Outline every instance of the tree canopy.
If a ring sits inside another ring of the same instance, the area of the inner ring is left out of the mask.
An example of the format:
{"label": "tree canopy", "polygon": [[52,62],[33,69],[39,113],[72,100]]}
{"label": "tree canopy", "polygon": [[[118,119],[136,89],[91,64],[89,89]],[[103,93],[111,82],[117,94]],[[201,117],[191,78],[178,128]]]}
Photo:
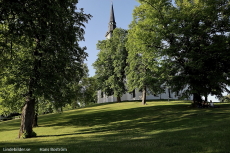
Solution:
{"label": "tree canopy", "polygon": [[96,77],[98,81],[98,87],[108,96],[112,95],[114,94],[117,98],[119,103],[121,101],[120,98],[127,90],[126,89],[125,83],[126,83],[125,71],[127,55],[127,51],[125,46],[127,39],[127,31],[123,29],[117,28],[113,31],[113,36],[109,39],[101,41],[98,42],[97,47],[100,51],[98,55],[98,59],[96,61],[93,65],[96,70]]}
{"label": "tree canopy", "polygon": [[230,57],[229,46],[229,12],[230,4],[228,0],[222,0],[218,1],[212,0],[197,0],[193,1],[187,0],[175,0],[174,4],[169,0],[138,0],[142,4],[134,9],[134,21],[135,25],[131,28],[135,31],[136,40],[137,39],[148,47],[144,50],[150,55],[147,57],[143,57],[147,60],[151,56],[159,55],[161,58],[161,67],[165,70],[163,74],[167,74],[170,79],[168,79],[168,83],[174,91],[183,91],[184,94],[193,94],[195,99],[193,100],[200,100],[202,95],[203,96],[207,97],[208,94],[213,94],[219,97],[223,91],[228,91],[227,87],[229,84],[229,66],[230,62],[227,57]]}
{"label": "tree canopy", "polygon": [[[58,101],[68,101],[71,96],[71,83],[79,81],[83,75],[83,63],[88,54],[85,51],[86,47],[80,47],[78,42],[84,40],[84,25],[90,18],[92,16],[84,13],[82,8],[76,13],[78,0],[54,1],[44,1],[36,0],[32,1],[26,0],[18,0],[14,1],[0,0],[0,10],[1,14],[0,21],[0,40],[1,46],[0,51],[1,77],[4,79],[1,79],[2,88],[11,86],[11,91],[21,96],[26,101],[23,105],[20,133],[31,136],[32,132],[32,124],[34,115],[35,97],[43,97],[46,99]],[[1,94],[4,94],[5,90],[1,90]]]}
{"label": "tree canopy", "polygon": [[[148,50],[152,49],[137,35],[140,32],[136,25],[135,21],[130,24],[130,29],[128,32],[128,40],[126,44],[127,49],[128,51],[127,66],[125,70],[126,70],[127,82],[127,86],[130,92],[136,89],[140,91],[142,91],[142,104],[146,104],[146,94],[158,94],[164,92],[162,84],[165,82],[162,76],[161,75],[161,70],[159,58],[158,54],[153,55],[155,51],[154,51],[150,53],[149,52]],[[147,32],[141,34],[145,35],[150,34]]]}

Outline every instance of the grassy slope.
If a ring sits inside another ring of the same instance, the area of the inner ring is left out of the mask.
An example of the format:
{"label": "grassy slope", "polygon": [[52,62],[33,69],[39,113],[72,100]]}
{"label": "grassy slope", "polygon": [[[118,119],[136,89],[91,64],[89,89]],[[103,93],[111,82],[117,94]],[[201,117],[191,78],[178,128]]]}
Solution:
{"label": "grassy slope", "polygon": [[177,153],[192,152],[201,153],[208,152],[212,153],[217,152],[230,152],[230,109],[230,104],[219,104],[222,108],[210,109],[193,109],[188,107],[189,103],[181,102],[148,102],[148,105],[143,106],[138,102],[129,102],[102,104],[65,112],[61,114],[50,114],[39,116],[39,128],[33,128],[39,137],[28,139],[16,139],[18,132],[20,121],[16,120],[0,122],[0,153],[4,147],[18,147],[31,148],[33,152],[39,152],[39,148],[61,147],[66,148],[72,153],[94,153],[98,152],[105,153],[147,153],[151,152],[158,153]]}

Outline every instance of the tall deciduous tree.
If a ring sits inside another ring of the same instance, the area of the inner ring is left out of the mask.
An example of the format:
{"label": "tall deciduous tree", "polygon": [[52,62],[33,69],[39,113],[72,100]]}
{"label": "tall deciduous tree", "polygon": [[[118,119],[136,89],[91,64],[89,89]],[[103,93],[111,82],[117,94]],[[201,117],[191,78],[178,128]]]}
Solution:
{"label": "tall deciduous tree", "polygon": [[149,31],[142,31],[145,32],[141,34],[141,36],[136,35],[141,31],[139,30],[135,22],[134,20],[130,25],[130,29],[128,33],[128,40],[126,45],[128,52],[128,57],[127,61],[128,65],[126,68],[127,80],[127,85],[130,92],[136,89],[143,92],[142,93],[142,104],[145,105],[146,103],[146,94],[150,93],[153,94],[158,94],[163,92],[163,86],[164,80],[160,72],[161,70],[159,58],[157,54],[154,54],[155,51],[151,52],[151,54],[149,54],[149,50],[154,50],[146,44],[145,41],[140,38],[144,36],[144,35],[148,35],[144,37],[148,37],[149,33]]}
{"label": "tall deciduous tree", "polygon": [[229,71],[230,61],[226,59],[230,57],[229,46],[229,31],[230,33],[229,24],[230,26],[229,11],[230,5],[229,0],[222,0],[218,1],[212,0],[196,0],[192,1],[188,0],[175,0],[175,4],[172,5],[171,0],[138,0],[142,4],[134,10],[136,26],[138,30],[137,34],[142,41],[154,50],[147,50],[155,56],[156,52],[160,54],[162,58],[162,68],[164,68],[168,75],[173,76],[169,79],[169,83],[174,91],[184,90],[184,93],[195,95],[193,100],[200,101],[202,95],[207,97],[208,94],[221,95],[222,91],[227,91],[229,90],[225,87],[230,84],[229,79]]}
{"label": "tall deciduous tree", "polygon": [[77,0],[55,1],[44,1],[36,0],[32,1],[26,0],[18,0],[14,1],[0,0],[1,26],[5,26],[5,30],[0,32],[1,38],[1,64],[4,63],[1,68],[1,75],[7,77],[7,83],[13,85],[13,90],[17,93],[18,89],[22,89],[20,94],[24,96],[25,102],[22,110],[20,131],[19,132],[19,138],[23,133],[30,137],[32,136],[32,125],[34,117],[35,107],[35,101],[36,97],[43,97],[50,100],[61,101],[63,100],[68,101],[70,96],[69,94],[71,83],[78,82],[83,75],[83,62],[87,55],[84,51],[86,48],[79,46],[78,41],[84,40],[84,22],[87,22],[91,16],[83,13],[83,9],[76,13],[76,9]]}
{"label": "tall deciduous tree", "polygon": [[99,89],[100,89],[108,96],[113,95],[113,94],[117,97],[117,101],[120,102],[121,100],[121,96],[126,92],[126,88],[125,84],[126,80],[125,71],[127,55],[127,51],[125,45],[125,44],[127,40],[126,34],[127,36],[127,31],[123,29],[117,28],[113,31],[113,37],[107,40],[99,41],[97,45],[97,47],[100,51],[98,55],[98,58],[94,64],[94,68],[96,69],[96,77],[98,81]]}

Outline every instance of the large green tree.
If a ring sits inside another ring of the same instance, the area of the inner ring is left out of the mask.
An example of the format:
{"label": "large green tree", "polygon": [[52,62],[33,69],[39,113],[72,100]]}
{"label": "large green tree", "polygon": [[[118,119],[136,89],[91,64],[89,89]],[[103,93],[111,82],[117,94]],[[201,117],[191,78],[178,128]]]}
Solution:
{"label": "large green tree", "polygon": [[100,51],[98,55],[98,59],[96,61],[93,65],[96,70],[96,77],[98,81],[99,89],[104,92],[107,96],[114,95],[117,97],[117,101],[119,102],[121,101],[121,97],[126,91],[126,84],[125,86],[126,80],[125,71],[127,55],[127,51],[125,46],[127,39],[127,30],[116,28],[113,32],[113,36],[109,39],[101,41],[98,42],[97,47]]}
{"label": "large green tree", "polygon": [[[150,51],[148,50],[154,50],[147,45],[144,40],[138,38],[140,38],[137,34],[140,32],[134,20],[130,25],[130,29],[128,32],[128,40],[126,44],[127,49],[128,51],[128,55],[127,62],[128,66],[126,68],[127,82],[127,86],[130,92],[136,89],[143,92],[142,93],[142,105],[146,104],[146,94],[158,94],[163,92],[164,90],[163,86],[162,86],[164,82],[164,78],[162,77],[160,72],[161,72],[160,62],[158,54],[152,54],[156,51],[149,53]],[[150,35],[148,31],[144,31],[144,33],[142,33],[142,36],[146,35]]]}
{"label": "large green tree", "polygon": [[1,24],[1,29],[3,26],[5,30],[1,30],[1,50],[0,52],[1,56],[1,76],[6,78],[5,85],[12,85],[12,91],[21,95],[23,95],[25,101],[22,108],[21,123],[19,134],[19,138],[23,133],[30,137],[32,136],[32,126],[35,110],[35,103],[36,97],[43,97],[46,99],[57,101],[69,101],[71,96],[69,95],[71,88],[71,84],[80,80],[83,75],[83,62],[88,54],[84,52],[86,48],[79,46],[78,42],[84,39],[84,22],[87,22],[91,16],[83,13],[83,8],[76,12],[77,8],[76,5],[79,1],[75,0],[58,1],[42,0],[36,0],[32,1],[26,0],[16,0],[14,1],[0,0]]}
{"label": "large green tree", "polygon": [[208,94],[220,95],[224,91],[229,91],[226,87],[229,83],[229,70],[230,62],[227,58],[230,56],[229,47],[229,21],[229,9],[230,5],[229,0],[221,0],[217,1],[213,0],[196,0],[192,1],[188,0],[175,0],[174,4],[169,0],[138,0],[142,4],[134,10],[134,22],[136,22],[137,35],[138,39],[144,41],[142,42],[152,49],[145,50],[154,55],[157,53],[161,56],[161,67],[166,70],[163,72],[169,76],[168,83],[174,91],[182,91],[186,94],[193,94],[196,101],[200,101],[202,96],[207,97]]}

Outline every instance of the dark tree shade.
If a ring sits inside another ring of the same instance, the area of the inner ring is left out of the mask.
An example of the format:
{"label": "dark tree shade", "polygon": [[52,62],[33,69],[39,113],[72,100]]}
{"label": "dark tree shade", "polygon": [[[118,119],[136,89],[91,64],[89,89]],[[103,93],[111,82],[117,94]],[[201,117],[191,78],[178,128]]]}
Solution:
{"label": "dark tree shade", "polygon": [[42,96],[49,100],[58,101],[68,101],[71,96],[71,83],[78,82],[83,75],[83,63],[88,54],[85,51],[85,47],[81,48],[77,42],[84,40],[84,23],[90,19],[91,15],[84,14],[83,9],[76,13],[77,7],[78,0],[64,0],[66,1],[57,0],[53,1],[49,0],[35,0],[31,1],[27,0],[15,0],[11,1],[5,0],[0,0],[0,10],[1,14],[0,21],[1,31],[0,36],[1,42],[0,61],[1,65],[4,64],[1,68],[1,75],[6,77],[9,81],[5,81],[5,86],[12,84],[14,85],[11,91],[19,91],[16,89],[22,89],[21,93],[15,92],[24,96],[25,102],[22,111],[21,127],[19,133],[19,137],[24,133],[30,137],[32,133],[32,125],[34,117],[34,110],[36,97]]}

